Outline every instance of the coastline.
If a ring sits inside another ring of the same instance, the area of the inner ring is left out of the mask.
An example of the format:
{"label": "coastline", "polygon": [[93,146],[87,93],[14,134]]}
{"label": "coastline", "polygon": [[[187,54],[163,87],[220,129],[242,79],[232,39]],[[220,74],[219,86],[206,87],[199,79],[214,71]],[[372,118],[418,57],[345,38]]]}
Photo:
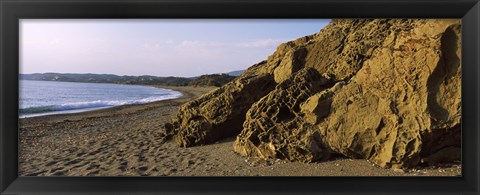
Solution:
{"label": "coastline", "polygon": [[[71,114],[87,112],[91,111],[107,109],[116,107],[120,106],[137,105],[150,103],[174,99],[178,99],[186,93],[189,93],[187,92],[182,92],[176,91],[170,88],[170,86],[154,85],[135,85],[125,84],[103,83],[96,83],[74,82],[70,82],[73,83],[94,84],[120,85],[129,86],[136,86],[154,88],[167,90],[171,90],[171,91],[180,93],[180,97],[168,97],[164,99],[151,101],[152,102],[138,103],[127,103],[119,105],[108,105],[100,106],[88,107],[72,109],[62,110],[57,110],[48,112],[30,113],[21,115],[19,112],[19,118],[28,118],[45,116],[56,115]],[[53,81],[49,81],[47,82],[51,82]]]}
{"label": "coastline", "polygon": [[210,145],[187,148],[180,148],[172,141],[164,141],[163,136],[163,125],[171,119],[177,112],[180,105],[202,94],[215,89],[215,87],[191,87],[155,86],[180,92],[184,94],[180,98],[135,105],[125,105],[77,113],[39,116],[19,120],[19,175],[24,176],[456,176],[461,175],[461,167],[460,163],[442,167],[426,167],[421,169],[405,171],[401,170],[384,169],[374,166],[369,161],[358,159],[347,159],[339,156],[335,159],[327,162],[311,163],[288,162],[283,160],[263,160],[255,158],[248,158],[237,155],[232,150],[234,138],[229,139]]}

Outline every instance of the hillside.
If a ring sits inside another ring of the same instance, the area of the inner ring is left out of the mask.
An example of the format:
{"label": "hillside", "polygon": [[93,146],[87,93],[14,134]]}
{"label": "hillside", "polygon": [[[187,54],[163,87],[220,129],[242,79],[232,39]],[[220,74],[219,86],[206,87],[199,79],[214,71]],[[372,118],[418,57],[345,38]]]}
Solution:
{"label": "hillside", "polygon": [[461,148],[461,30],[460,20],[361,19],[357,20],[339,19],[333,21],[318,33],[281,44],[274,53],[265,60],[248,68],[240,77],[211,92],[181,106],[179,112],[165,128],[169,136],[175,140],[179,146],[186,147],[208,144],[230,137],[237,137],[233,147],[234,151],[242,156],[285,159],[290,161],[315,162],[328,160],[334,155],[342,155],[350,158],[367,159],[384,168],[410,168],[420,165],[429,165],[460,160]]}
{"label": "hillside", "polygon": [[25,80],[57,81],[68,82],[76,82],[99,83],[131,84],[138,85],[155,85],[178,86],[185,86],[189,85],[198,86],[220,86],[232,80],[237,77],[221,74],[204,75],[192,78],[178,77],[165,77],[147,76],[149,75],[141,76],[121,76],[110,74],[80,74],[58,73],[35,73],[33,74],[20,74],[20,79]]}
{"label": "hillside", "polygon": [[232,76],[233,76],[237,77],[241,75],[245,70],[238,70],[236,71],[232,71],[224,74],[226,74]]}
{"label": "hillside", "polygon": [[37,73],[33,74],[21,74],[19,79],[28,80],[56,81],[71,82],[76,82],[99,83],[104,83],[127,84],[150,85],[164,85],[183,86],[188,84],[193,79],[178,77],[167,77],[145,76],[121,76],[110,74],[80,74],[58,73]]}
{"label": "hillside", "polygon": [[210,75],[203,75],[195,79],[188,83],[188,85],[193,86],[215,86],[219,87],[231,81],[237,77],[235,76],[231,76],[227,74],[212,74]]}

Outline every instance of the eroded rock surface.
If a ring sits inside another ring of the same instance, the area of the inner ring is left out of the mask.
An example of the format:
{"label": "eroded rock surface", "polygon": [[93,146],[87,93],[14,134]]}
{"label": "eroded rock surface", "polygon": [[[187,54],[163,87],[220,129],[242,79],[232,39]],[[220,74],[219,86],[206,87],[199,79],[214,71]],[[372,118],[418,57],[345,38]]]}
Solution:
{"label": "eroded rock surface", "polygon": [[235,152],[245,156],[259,156],[265,158],[284,158],[292,160],[299,160],[307,162],[324,159],[327,159],[330,153],[321,142],[319,135],[315,128],[303,122],[303,115],[301,111],[300,104],[317,92],[325,88],[330,84],[329,80],[322,76],[314,68],[306,68],[301,70],[293,77],[286,80],[281,83],[271,92],[253,105],[247,113],[246,121],[243,126],[244,130],[237,138],[234,148]]}
{"label": "eroded rock surface", "polygon": [[178,115],[168,129],[182,147],[210,143],[226,137],[238,135],[233,150],[241,155],[268,158],[280,158],[295,161],[309,162],[325,160],[332,154],[338,153],[348,157],[368,159],[383,167],[403,168],[416,166],[421,163],[432,164],[460,159],[461,121],[461,34],[460,20],[406,20],[402,19],[348,20],[343,19],[334,21],[315,35],[308,36],[280,45],[275,53],[266,60],[250,68],[236,80],[209,94],[182,106]]}
{"label": "eroded rock surface", "polygon": [[217,141],[220,139],[237,135],[242,129],[242,125],[245,119],[245,114],[252,104],[274,88],[275,84],[272,74],[258,73],[257,68],[266,62],[263,62],[252,67],[248,70],[240,77],[222,87],[215,90],[183,105],[179,108],[179,113],[174,119],[172,123],[166,125],[167,134],[173,137],[179,145],[184,147],[207,144]]}

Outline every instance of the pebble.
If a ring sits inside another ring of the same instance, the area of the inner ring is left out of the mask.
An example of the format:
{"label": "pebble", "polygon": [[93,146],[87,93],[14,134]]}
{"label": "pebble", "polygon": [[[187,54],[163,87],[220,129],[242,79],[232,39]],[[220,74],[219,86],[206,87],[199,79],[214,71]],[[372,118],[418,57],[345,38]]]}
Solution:
{"label": "pebble", "polygon": [[393,169],[394,172],[400,173],[404,173],[406,172],[402,169]]}
{"label": "pebble", "polygon": [[266,161],[265,165],[266,163],[266,166],[270,166],[274,164],[270,161]]}

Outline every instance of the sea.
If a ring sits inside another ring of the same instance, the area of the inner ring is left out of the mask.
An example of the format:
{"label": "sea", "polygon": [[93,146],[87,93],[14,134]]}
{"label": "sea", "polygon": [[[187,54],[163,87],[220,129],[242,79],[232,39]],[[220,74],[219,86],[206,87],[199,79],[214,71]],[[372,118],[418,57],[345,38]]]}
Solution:
{"label": "sea", "polygon": [[118,84],[66,82],[49,81],[20,80],[19,87],[19,117],[22,118],[55,114],[74,113],[123,105],[138,104],[142,104],[151,102],[177,98],[182,96],[182,93],[168,89],[164,89],[147,86],[126,85]]}

